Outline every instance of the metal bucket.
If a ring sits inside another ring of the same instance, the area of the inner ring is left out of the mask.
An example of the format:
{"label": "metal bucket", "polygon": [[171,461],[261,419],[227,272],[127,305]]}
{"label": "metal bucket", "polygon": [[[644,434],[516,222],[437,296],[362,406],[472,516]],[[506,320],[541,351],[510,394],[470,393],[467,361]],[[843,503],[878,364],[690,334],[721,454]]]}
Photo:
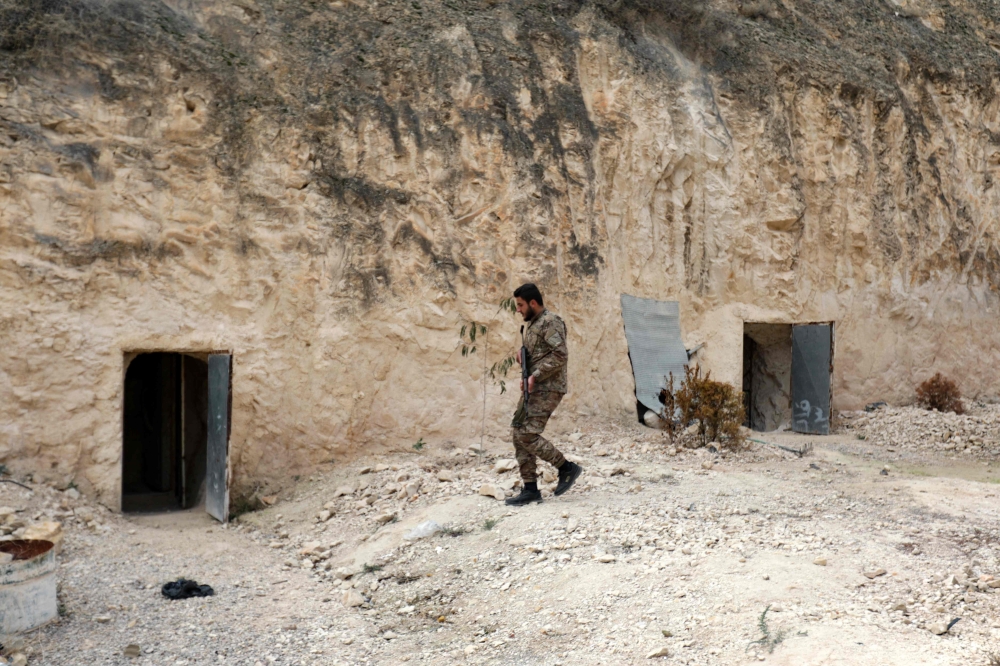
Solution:
{"label": "metal bucket", "polygon": [[13,634],[36,628],[56,618],[58,614],[56,587],[56,563],[52,542],[41,540],[16,540],[0,542],[0,553],[10,553],[15,559],[0,565],[0,634]]}

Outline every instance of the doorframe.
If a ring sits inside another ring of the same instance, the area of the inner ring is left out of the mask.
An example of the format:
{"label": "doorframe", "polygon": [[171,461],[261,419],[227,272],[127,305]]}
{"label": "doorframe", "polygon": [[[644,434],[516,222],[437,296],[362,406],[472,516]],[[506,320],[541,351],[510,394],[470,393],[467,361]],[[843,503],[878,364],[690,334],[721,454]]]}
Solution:
{"label": "doorframe", "polygon": [[131,362],[141,354],[156,353],[172,353],[196,356],[207,363],[208,356],[212,354],[226,354],[230,356],[230,376],[229,395],[227,411],[229,427],[227,435],[226,479],[227,497],[232,484],[232,457],[231,453],[232,427],[233,376],[235,365],[235,354],[232,348],[218,348],[206,345],[177,344],[179,345],[139,345],[119,348],[120,356],[122,360],[119,383],[120,390],[118,398],[118,453],[117,474],[115,496],[117,500],[117,512],[122,514],[124,473],[125,401],[125,380]]}
{"label": "doorframe", "polygon": [[[833,396],[834,386],[833,377],[836,342],[836,334],[837,324],[836,320],[790,321],[766,321],[741,318],[742,325],[740,343],[741,347],[740,364],[741,372],[740,377],[742,382],[743,361],[744,357],[743,342],[743,336],[747,324],[776,325],[786,325],[791,327],[813,325],[830,325],[830,362],[829,366],[830,382],[830,416],[832,420],[833,406]],[[792,393],[791,377],[790,373],[789,378],[789,397]]]}

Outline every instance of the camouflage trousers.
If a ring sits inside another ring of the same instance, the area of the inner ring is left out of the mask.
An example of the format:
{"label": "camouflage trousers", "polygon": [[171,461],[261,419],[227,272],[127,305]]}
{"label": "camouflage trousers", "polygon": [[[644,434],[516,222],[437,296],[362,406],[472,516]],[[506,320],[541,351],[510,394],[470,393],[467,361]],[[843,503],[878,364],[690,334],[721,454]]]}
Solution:
{"label": "camouflage trousers", "polygon": [[522,410],[523,396],[512,424],[512,439],[522,481],[528,483],[537,481],[537,457],[557,468],[565,462],[563,454],[541,435],[551,415],[565,394],[554,392],[531,393],[527,408],[527,413],[521,425],[515,425]]}

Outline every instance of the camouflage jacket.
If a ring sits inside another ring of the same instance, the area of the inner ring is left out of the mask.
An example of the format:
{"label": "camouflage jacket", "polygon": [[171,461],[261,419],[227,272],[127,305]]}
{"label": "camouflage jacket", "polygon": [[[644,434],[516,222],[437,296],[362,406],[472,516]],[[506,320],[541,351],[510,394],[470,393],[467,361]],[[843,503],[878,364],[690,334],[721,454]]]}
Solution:
{"label": "camouflage jacket", "polygon": [[567,370],[568,352],[566,338],[566,326],[561,318],[548,310],[544,310],[526,326],[524,333],[524,344],[528,351],[529,369],[535,380],[535,392],[548,392],[567,393]]}

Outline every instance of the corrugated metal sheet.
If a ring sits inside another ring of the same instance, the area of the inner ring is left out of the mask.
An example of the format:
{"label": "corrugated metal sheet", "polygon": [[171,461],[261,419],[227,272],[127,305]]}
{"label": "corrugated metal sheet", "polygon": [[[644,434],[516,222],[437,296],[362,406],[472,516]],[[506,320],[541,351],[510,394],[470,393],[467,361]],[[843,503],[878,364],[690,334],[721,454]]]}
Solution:
{"label": "corrugated metal sheet", "polygon": [[647,408],[660,413],[663,407],[658,398],[659,391],[665,387],[668,375],[672,372],[677,386],[683,378],[688,359],[681,335],[679,316],[679,303],[675,301],[660,301],[621,294],[621,304],[627,342],[635,380],[637,400]]}

